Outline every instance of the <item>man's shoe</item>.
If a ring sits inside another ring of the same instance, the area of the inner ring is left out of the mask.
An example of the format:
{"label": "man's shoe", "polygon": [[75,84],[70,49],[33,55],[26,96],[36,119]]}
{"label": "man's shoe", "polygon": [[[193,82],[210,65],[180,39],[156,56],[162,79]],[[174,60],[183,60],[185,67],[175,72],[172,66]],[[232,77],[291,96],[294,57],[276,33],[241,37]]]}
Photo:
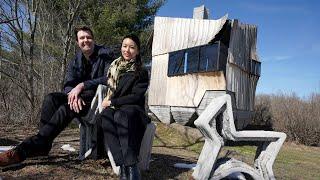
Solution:
{"label": "man's shoe", "polygon": [[0,153],[0,167],[4,167],[12,165],[17,164],[23,161],[20,157],[18,153],[15,149],[11,149],[13,150],[9,150],[3,153]]}
{"label": "man's shoe", "polygon": [[140,180],[141,178],[141,176],[138,168],[136,164],[135,165],[129,166],[127,167],[128,177],[127,175],[128,179],[129,180]]}
{"label": "man's shoe", "polygon": [[127,180],[127,170],[125,166],[123,165],[121,165],[120,168],[120,175],[119,179],[122,180]]}

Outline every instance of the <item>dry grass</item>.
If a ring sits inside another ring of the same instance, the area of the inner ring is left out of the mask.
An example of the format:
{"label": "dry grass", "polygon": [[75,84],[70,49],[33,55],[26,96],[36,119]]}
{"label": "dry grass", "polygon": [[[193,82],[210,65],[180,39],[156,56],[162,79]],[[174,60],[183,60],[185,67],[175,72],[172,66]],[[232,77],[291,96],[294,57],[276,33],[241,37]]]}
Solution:
{"label": "dry grass", "polygon": [[313,94],[303,100],[294,94],[288,94],[278,93],[280,94],[268,95],[260,95],[256,97],[256,115],[254,121],[255,124],[262,124],[273,127],[271,128],[275,130],[285,132],[287,135],[287,141],[291,141],[311,146],[320,146],[320,94]]}
{"label": "dry grass", "polygon": [[[0,175],[3,179],[117,179],[117,177],[112,171],[108,160],[96,160],[77,161],[77,152],[66,152],[60,149],[62,144],[70,144],[77,149],[79,145],[79,130],[77,129],[67,129],[57,138],[49,157],[45,157],[26,160],[19,166],[15,168],[3,169]],[[191,178],[192,170],[184,169],[178,169],[174,167],[174,163],[196,163],[198,157],[203,145],[202,141],[176,129],[174,125],[165,125],[157,122],[157,135],[154,141],[152,157],[152,161],[150,165],[150,170],[142,173],[143,179],[179,179],[183,180]],[[277,179],[320,179],[320,173],[320,148],[286,143],[281,150],[274,165],[274,171]],[[233,157],[252,165],[256,147],[249,146],[243,146],[241,147],[223,147],[219,157],[226,156]],[[11,126],[12,127],[0,127],[0,139],[7,139],[7,142],[15,142],[20,141],[25,137],[34,133],[35,128],[25,128],[23,129]]]}
{"label": "dry grass", "polygon": [[[285,143],[277,157],[276,161],[274,165],[274,171],[277,179],[297,179],[316,180],[320,179],[320,167],[317,165],[320,164],[320,147],[314,147],[299,145],[292,143]],[[181,131],[177,131],[176,128],[172,128],[172,125],[166,125],[158,123],[157,129],[157,133],[158,137],[154,140],[154,147],[169,147],[174,150],[180,149],[181,154],[185,156],[185,152],[188,152],[189,157],[197,158],[201,151],[203,145],[203,141],[198,142],[198,138],[186,137],[186,133],[181,133]],[[237,147],[223,147],[221,153],[220,151],[219,157],[226,157],[224,156],[232,157],[245,162],[253,166],[256,147],[254,146],[239,146]],[[189,171],[190,176],[192,172]]]}

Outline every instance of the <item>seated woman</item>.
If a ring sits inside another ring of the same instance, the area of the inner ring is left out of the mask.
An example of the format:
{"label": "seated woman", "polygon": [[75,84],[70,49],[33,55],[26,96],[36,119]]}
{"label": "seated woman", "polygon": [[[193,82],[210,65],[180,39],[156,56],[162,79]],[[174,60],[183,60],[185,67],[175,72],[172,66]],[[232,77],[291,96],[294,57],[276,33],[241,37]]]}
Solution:
{"label": "seated woman", "polygon": [[144,68],[143,70],[140,54],[140,41],[138,37],[134,35],[129,35],[124,37],[121,48],[121,57],[113,61],[108,71],[107,78],[108,78],[107,82],[109,87],[107,95],[103,101],[102,105],[104,109],[97,117],[97,122],[103,131],[105,141],[110,149],[115,161],[116,165],[120,167],[120,179],[140,179],[140,174],[137,165],[140,146],[146,126],[150,121],[145,112],[145,98],[144,96],[149,84],[148,73]]}

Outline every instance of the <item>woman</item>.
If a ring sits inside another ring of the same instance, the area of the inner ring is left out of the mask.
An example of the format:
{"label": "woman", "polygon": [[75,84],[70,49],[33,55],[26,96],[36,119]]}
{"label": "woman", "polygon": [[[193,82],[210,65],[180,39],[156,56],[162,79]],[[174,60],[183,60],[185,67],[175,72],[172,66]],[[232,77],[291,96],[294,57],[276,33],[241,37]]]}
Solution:
{"label": "woman", "polygon": [[121,57],[113,61],[109,68],[107,76],[108,80],[107,81],[109,88],[106,96],[102,103],[103,110],[98,117],[98,122],[103,130],[105,141],[110,149],[115,161],[116,165],[120,167],[120,179],[140,179],[140,174],[137,165],[140,145],[146,126],[150,121],[146,114],[144,109],[145,101],[144,95],[148,87],[149,80],[147,71],[142,68],[142,63],[140,55],[140,41],[138,37],[134,35],[129,35],[124,37],[121,48]]}

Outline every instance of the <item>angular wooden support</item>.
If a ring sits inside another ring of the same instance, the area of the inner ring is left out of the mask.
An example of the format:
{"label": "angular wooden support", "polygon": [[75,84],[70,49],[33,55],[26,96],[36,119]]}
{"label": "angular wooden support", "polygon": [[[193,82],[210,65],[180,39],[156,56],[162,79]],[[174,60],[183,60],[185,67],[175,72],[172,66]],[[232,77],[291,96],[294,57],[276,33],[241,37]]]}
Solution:
{"label": "angular wooden support", "polygon": [[156,129],[156,125],[152,122],[150,122],[147,126],[141,143],[139,155],[139,160],[138,167],[142,170],[144,171],[149,169],[149,163],[151,158],[152,146],[155,133]]}
{"label": "angular wooden support", "polygon": [[[285,133],[269,131],[237,131],[234,124],[234,121],[230,94],[225,94],[218,97],[214,98],[194,123],[203,135],[205,138],[205,143],[198,160],[197,165],[192,175],[195,179],[204,180],[211,178],[213,179],[226,177],[231,174],[238,171],[248,174],[254,179],[275,179],[272,166],[281,147],[286,138],[286,134]],[[262,145],[257,148],[259,149],[256,153],[255,166],[256,170],[242,162],[230,161],[225,164],[216,165],[216,161],[219,153],[224,144],[224,140],[241,141],[260,141]],[[221,132],[222,136],[219,136],[216,125],[216,119],[219,114],[222,114],[223,125]]]}
{"label": "angular wooden support", "polygon": [[[261,176],[260,172],[252,167],[243,162],[233,159],[223,159],[222,161],[218,162],[217,163],[217,168],[214,170],[215,172],[211,179],[215,180],[218,179],[222,179],[233,174],[246,173],[246,176],[251,176],[252,179],[263,179]],[[246,178],[242,176],[241,179],[245,179]],[[235,178],[231,177],[230,179],[234,179]],[[240,179],[238,178],[240,177],[236,178],[235,179]]]}

